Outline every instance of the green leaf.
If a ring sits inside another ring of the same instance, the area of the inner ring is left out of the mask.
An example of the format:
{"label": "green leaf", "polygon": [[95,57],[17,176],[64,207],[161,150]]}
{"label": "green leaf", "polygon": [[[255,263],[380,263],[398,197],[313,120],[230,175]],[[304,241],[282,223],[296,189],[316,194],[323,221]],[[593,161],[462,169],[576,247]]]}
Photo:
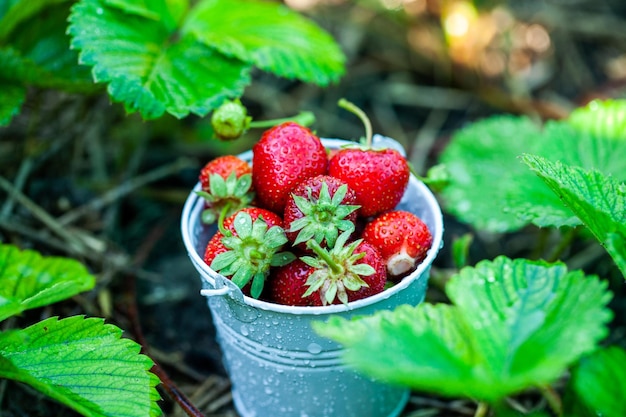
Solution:
{"label": "green leaf", "polygon": [[155,416],[162,415],[157,403],[160,397],[155,388],[159,381],[149,370],[154,364],[148,357],[140,354],[140,346],[131,340],[122,338],[122,330],[112,325],[105,324],[103,319],[76,316],[60,320],[54,317],[47,319],[25,329],[0,333],[0,377],[12,379],[25,383],[81,413],[86,416]]}
{"label": "green leaf", "polygon": [[577,131],[565,122],[548,122],[542,128],[524,117],[498,116],[477,122],[457,132],[441,156],[441,161],[447,168],[449,175],[449,185],[442,190],[443,202],[447,209],[461,220],[481,229],[497,232],[504,232],[517,230],[530,223],[543,227],[552,226],[576,226],[581,222],[544,184],[529,172],[519,160],[519,156],[525,153],[534,154],[580,167],[601,169],[603,173],[624,177],[626,170],[626,141],[617,141]]}
{"label": "green leaf", "polygon": [[49,7],[15,27],[9,39],[11,45],[19,54],[22,61],[21,67],[9,75],[10,79],[16,77],[30,84],[46,88],[57,88],[74,92],[90,92],[96,89],[90,75],[89,68],[78,64],[78,53],[70,48],[70,39],[66,32],[70,3],[57,1],[58,5],[54,7]]}
{"label": "green leaf", "polygon": [[71,259],[56,257],[43,257],[37,252],[30,250],[21,251],[12,245],[0,245],[0,321],[25,310],[43,306],[66,299],[84,291],[92,289],[95,284],[95,278],[78,262]]}
{"label": "green leaf", "polygon": [[608,417],[621,417],[626,415],[626,402],[624,402],[624,393],[626,393],[626,351],[616,346],[612,346],[605,349],[601,349],[582,359],[572,372],[572,376],[569,382],[570,387],[577,395],[577,400],[582,402],[585,406],[593,411],[592,415]]}
{"label": "green leaf", "polygon": [[0,79],[5,82],[9,82],[13,84],[19,83],[20,84],[31,82],[41,76],[41,69],[36,66],[33,62],[24,58],[19,51],[12,47],[0,47]]}
{"label": "green leaf", "polygon": [[494,403],[508,396],[532,387],[548,384],[559,378],[567,368],[583,355],[592,351],[608,331],[606,325],[612,316],[607,306],[611,296],[604,282],[593,276],[586,277],[579,271],[567,271],[565,265],[500,257],[492,261],[482,261],[474,267],[465,267],[448,282],[447,293],[454,305],[422,303],[416,307],[402,306],[391,312],[383,312],[349,321],[335,317],[324,323],[315,323],[315,329],[321,334],[346,346],[345,357],[347,363],[359,370],[382,380],[448,396],[463,396]]}
{"label": "green leaf", "polygon": [[524,155],[522,159],[538,177],[542,179],[561,201],[571,209],[589,229],[613,258],[626,278],[626,248],[624,242],[626,238],[626,194],[623,189],[623,184],[612,176],[606,176],[595,170],[588,170],[563,164],[557,161],[553,163],[542,157],[530,155]]}
{"label": "green leaf", "polygon": [[468,262],[470,247],[473,241],[474,236],[470,233],[466,233],[466,234],[454,239],[452,243],[452,256],[454,263],[455,267],[461,268],[469,264]]}
{"label": "green leaf", "polygon": [[510,393],[530,385],[548,383],[560,376],[567,366],[575,362],[579,357],[595,348],[597,342],[608,334],[605,324],[611,319],[611,312],[605,307],[612,297],[607,288],[607,283],[594,276],[585,277],[581,271],[568,271],[563,263],[549,264],[541,261],[513,260],[503,257],[499,257],[492,261],[479,262],[474,268],[465,268],[449,283],[446,292],[451,300],[462,312],[485,358],[484,364],[494,383],[500,378],[508,379]]}
{"label": "green leaf", "polygon": [[568,122],[578,130],[594,134],[598,136],[622,140],[626,140],[626,100],[594,100],[584,107],[574,110],[568,118]]}
{"label": "green leaf", "polygon": [[11,1],[4,1],[2,5],[0,5],[0,40],[5,40],[15,27],[41,12],[43,10],[52,5],[71,2],[69,0],[15,0]]}
{"label": "green leaf", "polygon": [[626,234],[622,233],[611,233],[607,235],[605,247],[607,251],[612,257],[618,267],[624,276],[626,278]]}
{"label": "green leaf", "polygon": [[93,67],[93,77],[96,82],[108,83],[108,92],[114,100],[123,102],[128,112],[139,111],[145,119],[157,118],[167,112],[179,118],[187,116],[190,112],[203,117],[229,97],[241,96],[244,88],[250,81],[250,65],[235,58],[230,58],[188,36],[179,36],[172,23],[179,19],[180,7],[166,8],[163,0],[145,0],[143,4],[129,1],[81,0],[71,10],[69,32],[72,38],[71,46],[80,50],[80,62]]}
{"label": "green leaf", "polygon": [[339,79],[344,71],[345,57],[331,36],[312,22],[281,4],[251,0],[203,0],[191,11],[183,28],[183,32],[192,34],[207,45],[216,48],[225,54],[253,64],[264,70],[289,79],[296,78],[306,82],[312,82],[324,86]]}
{"label": "green leaf", "polygon": [[419,308],[403,305],[392,311],[381,311],[371,316],[351,321],[333,317],[326,323],[314,323],[315,330],[323,336],[330,338],[348,347],[344,358],[348,364],[365,373],[394,383],[427,391],[450,395],[473,396],[473,390],[468,382],[472,381],[472,371],[467,364],[471,362],[472,355],[458,310],[447,305],[422,304]]}
{"label": "green leaf", "polygon": [[[537,147],[536,138],[539,134],[539,128],[527,118],[505,117],[493,117],[472,124],[454,134],[451,142],[442,153],[440,160],[446,166],[449,177],[448,185],[442,191],[443,201],[448,210],[461,220],[482,229],[494,231],[514,230],[523,227],[527,222],[521,219],[515,214],[506,211],[506,195],[511,190],[515,190],[520,182],[524,181],[524,167],[515,160],[523,152],[532,152]],[[537,184],[542,185],[531,175],[525,175]]]}
{"label": "green leaf", "polygon": [[0,102],[0,126],[8,125],[13,117],[19,114],[22,105],[26,97],[26,90],[24,86],[18,84],[0,80],[0,89],[3,93]]}

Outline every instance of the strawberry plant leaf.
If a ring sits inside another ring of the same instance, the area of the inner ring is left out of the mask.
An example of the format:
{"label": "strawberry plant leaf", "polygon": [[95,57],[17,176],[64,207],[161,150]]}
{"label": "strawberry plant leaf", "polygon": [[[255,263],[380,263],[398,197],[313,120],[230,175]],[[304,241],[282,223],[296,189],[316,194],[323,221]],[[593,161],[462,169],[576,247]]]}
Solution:
{"label": "strawberry plant leaf", "polygon": [[626,100],[617,100],[594,100],[584,107],[579,108],[573,111],[568,118],[568,122],[578,130],[594,134],[602,137],[626,140]]}
{"label": "strawberry plant leaf", "polygon": [[0,102],[0,126],[8,125],[15,115],[19,114],[21,107],[26,97],[26,90],[24,86],[6,81],[0,80],[0,89],[3,93]]}
{"label": "strawberry plant leaf", "polygon": [[581,271],[568,271],[564,264],[499,257],[492,261],[482,261],[475,266],[464,268],[450,280],[446,292],[454,305],[423,303],[415,307],[403,306],[397,309],[351,320],[334,317],[325,323],[315,323],[316,331],[346,346],[345,359],[352,367],[382,380],[448,396],[465,396],[494,403],[507,396],[535,386],[548,384],[559,378],[568,367],[583,355],[592,351],[608,331],[606,325],[612,316],[607,306],[611,296],[606,283],[594,276],[585,277]]}
{"label": "strawberry plant leaf", "polygon": [[606,306],[612,297],[605,282],[594,276],[585,277],[581,270],[569,271],[563,263],[550,264],[542,261],[512,260],[500,256],[493,261],[482,261],[472,268],[465,268],[449,283],[446,292],[451,300],[462,312],[481,348],[494,384],[501,377],[509,379],[508,384],[520,387],[547,383],[559,377],[565,369],[582,355],[595,349],[596,343],[608,334],[606,324],[612,316]]}
{"label": "strawberry plant leaf", "polygon": [[455,266],[459,269],[469,264],[468,263],[470,247],[473,241],[474,237],[471,233],[467,233],[454,239],[452,243],[452,258]]}
{"label": "strawberry plant leaf", "polygon": [[626,248],[624,244],[626,237],[626,193],[624,189],[624,184],[612,176],[606,176],[596,170],[585,170],[581,168],[567,165],[560,162],[551,162],[544,158],[534,155],[524,155],[522,159],[538,177],[542,179],[561,201],[574,212],[612,256],[622,273],[626,278]]}
{"label": "strawberry plant leaf", "polygon": [[181,36],[172,24],[180,18],[180,7],[166,7],[166,4],[179,4],[160,0],[146,0],[140,3],[119,0],[111,3],[104,0],[81,0],[71,9],[69,31],[72,38],[71,46],[79,50],[80,62],[93,67],[92,74],[96,82],[108,83],[108,92],[115,101],[123,102],[128,112],[139,111],[145,119],[157,118],[167,112],[181,119],[191,113],[204,116],[229,97],[241,96],[244,88],[250,81],[250,65],[238,59],[228,57],[198,41],[192,36]]}
{"label": "strawberry plant leaf", "polygon": [[[76,52],[69,49],[69,39],[65,33],[68,6],[61,0],[42,0],[6,2],[0,8],[0,42],[8,44],[0,49],[0,88],[3,92],[0,102],[0,126],[8,125],[13,117],[18,114],[26,98],[26,91],[28,84],[46,88],[59,88],[67,91],[88,92],[95,89],[87,69],[78,65]],[[46,13],[40,13],[44,8]]]}
{"label": "strawberry plant leaf", "polygon": [[188,0],[176,0],[172,1],[164,0],[135,0],[131,2],[124,0],[106,0],[107,5],[117,8],[127,13],[142,17],[151,20],[158,21],[162,20],[168,30],[172,30],[176,29],[180,19],[187,9],[189,5]]}
{"label": "strawberry plant leaf", "polygon": [[0,5],[0,40],[6,40],[7,37],[15,27],[27,20],[49,6],[62,3],[67,3],[71,0],[15,0],[11,1],[3,1]]}
{"label": "strawberry plant leaf", "polygon": [[[626,391],[626,351],[616,345],[599,350],[581,359],[580,363],[573,369],[571,378],[569,382],[569,388],[576,393],[576,400],[584,404],[583,409],[594,410],[588,415],[610,417],[621,417],[626,415],[626,404],[623,400],[623,396]],[[574,405],[565,403],[566,410]],[[575,415],[571,413],[567,415]]]}
{"label": "strawberry plant leaf", "polygon": [[239,0],[235,6],[232,0],[201,1],[191,12],[183,28],[183,33],[191,33],[207,45],[216,48],[225,54],[253,64],[264,70],[289,79],[296,78],[306,82],[311,82],[324,86],[337,80],[343,73],[345,57],[330,35],[312,22],[283,5],[268,2],[245,0]]}
{"label": "strawberry plant leaf", "polygon": [[442,190],[443,202],[447,209],[461,220],[481,229],[497,232],[515,231],[530,223],[543,227],[577,226],[581,221],[541,181],[525,169],[518,157],[524,153],[533,154],[588,169],[601,168],[604,174],[613,174],[620,178],[626,174],[626,141],[618,141],[593,135],[576,130],[566,122],[548,122],[542,128],[525,117],[497,116],[477,122],[457,132],[441,156],[441,162],[445,164],[450,175],[448,186]]}
{"label": "strawberry plant leaf", "polygon": [[86,416],[155,416],[162,415],[157,403],[160,397],[155,388],[159,382],[157,377],[149,372],[154,363],[140,352],[140,346],[131,340],[123,338],[121,329],[105,323],[103,319],[75,316],[60,320],[55,317],[49,318],[27,328],[0,333],[0,377],[13,379],[27,384]]}
{"label": "strawberry plant leaf", "polygon": [[204,116],[230,98],[241,96],[245,87],[251,82],[250,71],[253,65],[281,76],[325,85],[337,79],[343,72],[344,58],[331,36],[311,22],[283,6],[259,1],[247,1],[204,0],[190,5],[188,1],[144,0],[81,0],[71,9],[69,30],[72,48],[80,50],[79,57],[81,63],[91,67],[94,81],[107,84],[108,91],[113,100],[122,102],[128,112],[140,112],[145,119],[158,118],[166,112],[181,119],[191,113]]}
{"label": "strawberry plant leaf", "polygon": [[[70,48],[70,38],[66,33],[69,8],[68,2],[55,1],[60,5],[46,8],[44,13],[39,13],[22,22],[13,29],[8,40],[15,51],[19,54],[21,62],[8,77],[18,79],[33,85],[46,88],[56,88],[74,92],[92,92],[98,87],[94,85],[88,68],[78,64],[78,53]],[[25,3],[24,0],[17,4]],[[55,3],[54,0],[47,3]]]}
{"label": "strawberry plant leaf", "polygon": [[37,78],[40,74],[40,69],[30,61],[26,60],[16,48],[8,47],[0,48],[0,79],[6,82],[14,84],[23,84]]}
{"label": "strawberry plant leaf", "polygon": [[[448,184],[442,191],[443,202],[449,211],[461,220],[482,229],[494,231],[516,230],[528,223],[513,213],[506,211],[504,196],[511,190],[515,190],[521,181],[516,180],[525,176],[524,167],[516,162],[516,157],[523,152],[534,152],[537,146],[536,138],[539,134],[539,128],[527,118],[505,117],[490,118],[476,122],[463,129],[458,130],[453,136],[452,140],[441,155],[440,162],[446,166],[448,174]],[[535,184],[542,185],[536,178],[526,175]]]}
{"label": "strawberry plant leaf", "polygon": [[607,235],[605,247],[607,251],[612,257],[618,267],[624,276],[626,277],[626,234],[622,233],[611,233]]}
{"label": "strawberry plant leaf", "polygon": [[0,321],[25,310],[43,306],[71,297],[81,292],[89,290],[95,286],[95,278],[78,262],[71,259],[55,257],[43,257],[37,252],[30,250],[21,251],[13,245],[0,245]]}

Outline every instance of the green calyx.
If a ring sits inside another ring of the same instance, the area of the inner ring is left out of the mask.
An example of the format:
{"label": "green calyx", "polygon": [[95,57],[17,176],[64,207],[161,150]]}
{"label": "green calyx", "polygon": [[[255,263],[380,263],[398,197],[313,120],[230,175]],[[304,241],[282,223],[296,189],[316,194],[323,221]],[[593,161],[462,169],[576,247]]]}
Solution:
{"label": "green calyx", "polygon": [[288,241],[282,228],[278,226],[269,227],[261,215],[254,222],[249,213],[241,212],[235,218],[233,224],[235,233],[228,233],[222,238],[222,242],[229,250],[219,254],[215,257],[210,266],[214,270],[231,279],[238,287],[243,289],[248,283],[252,282],[250,293],[253,298],[259,298],[263,289],[270,267],[286,265],[297,258],[290,252],[279,252]]}
{"label": "green calyx", "polygon": [[353,232],[355,227],[352,221],[345,218],[356,210],[361,206],[341,204],[348,190],[347,184],[341,185],[331,198],[327,182],[322,182],[319,196],[317,199],[313,197],[311,188],[308,188],[308,198],[294,195],[294,202],[304,215],[290,224],[289,232],[299,232],[294,242],[294,246],[312,239],[321,245],[324,240],[328,247],[333,247],[340,232]]}
{"label": "green calyx", "polygon": [[334,247],[330,250],[323,248],[314,240],[308,240],[307,245],[318,257],[304,256],[300,258],[303,262],[316,269],[308,278],[305,284],[308,288],[303,297],[309,296],[315,292],[320,290],[320,297],[323,305],[331,304],[337,299],[344,304],[348,303],[348,291],[356,291],[369,285],[360,277],[375,274],[374,268],[366,263],[356,263],[366,255],[362,252],[354,253],[356,249],[362,241],[362,238],[346,245],[350,232],[344,232],[338,237]]}
{"label": "green calyx", "polygon": [[207,201],[207,207],[202,213],[202,221],[206,224],[214,224],[225,207],[228,207],[226,216],[233,214],[238,210],[250,205],[254,197],[254,193],[251,191],[252,179],[250,174],[245,174],[237,177],[234,171],[225,179],[217,173],[210,176],[210,191],[198,191],[195,193]]}

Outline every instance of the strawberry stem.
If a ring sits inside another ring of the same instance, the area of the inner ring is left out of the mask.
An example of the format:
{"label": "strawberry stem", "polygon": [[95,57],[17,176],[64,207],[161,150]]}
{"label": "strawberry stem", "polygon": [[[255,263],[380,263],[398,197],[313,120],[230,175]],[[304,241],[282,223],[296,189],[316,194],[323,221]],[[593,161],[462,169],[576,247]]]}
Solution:
{"label": "strawberry stem", "polygon": [[372,126],[370,120],[363,110],[362,110],[354,104],[343,98],[338,101],[338,106],[349,111],[359,117],[363,123],[365,127],[365,145],[369,148],[372,144]]}
{"label": "strawberry stem", "polygon": [[311,125],[315,122],[315,117],[313,113],[308,111],[302,111],[296,115],[291,117],[282,118],[269,120],[255,120],[251,121],[249,127],[252,128],[269,128],[283,123],[292,121],[301,125],[307,127]]}
{"label": "strawberry stem", "polygon": [[312,250],[329,266],[333,273],[339,274],[344,270],[340,265],[336,263],[332,256],[326,250],[320,246],[318,242],[311,238],[307,243],[307,247]]}
{"label": "strawberry stem", "polygon": [[224,228],[223,224],[227,214],[230,210],[231,202],[227,202],[224,206],[221,211],[217,222],[218,230],[225,236],[230,236],[231,232],[228,230]]}

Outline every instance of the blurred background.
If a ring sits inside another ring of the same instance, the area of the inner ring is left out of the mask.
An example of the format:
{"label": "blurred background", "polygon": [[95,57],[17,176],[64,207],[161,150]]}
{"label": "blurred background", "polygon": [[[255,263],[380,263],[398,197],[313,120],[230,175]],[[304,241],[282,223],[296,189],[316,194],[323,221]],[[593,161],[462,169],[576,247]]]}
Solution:
{"label": "blurred background", "polygon": [[[235,142],[215,141],[208,118],[192,116],[180,120],[168,115],[156,120],[143,121],[138,114],[128,115],[102,91],[86,95],[31,89],[20,115],[0,131],[0,174],[38,206],[34,211],[6,199],[8,189],[0,190],[0,240],[55,255],[75,257],[87,264],[98,277],[97,291],[19,318],[19,327],[51,315],[89,314],[102,316],[123,328],[129,337],[145,341],[151,355],[207,416],[236,416],[205,301],[199,294],[200,281],[182,245],[179,229],[181,208],[203,164],[217,155],[243,152],[259,138],[262,130],[254,129]],[[473,121],[498,113],[521,114],[540,120],[564,118],[574,108],[596,98],[624,98],[626,75],[626,2],[619,0],[454,1],[450,0],[284,0],[285,4],[314,20],[333,35],[347,56],[346,75],[337,83],[326,88],[278,78],[257,70],[241,101],[255,120],[280,118],[311,110],[317,118],[312,128],[321,136],[355,139],[364,134],[360,120],[336,106],[341,97],[354,102],[370,116],[375,131],[402,142],[417,173],[423,175],[434,163],[453,132]],[[62,416],[75,415],[26,387],[5,381],[0,416]],[[471,404],[414,393],[402,417],[473,415]],[[523,232],[501,238],[477,236],[472,261],[504,254],[511,256],[523,255],[534,237]],[[78,252],[58,239],[43,220],[47,215],[70,232],[89,241],[89,250]],[[469,227],[446,217],[446,238],[470,231]],[[435,263],[435,270],[445,271],[451,264],[448,243]],[[184,415],[164,392],[163,410],[169,415]],[[431,298],[442,297],[434,287]]]}

